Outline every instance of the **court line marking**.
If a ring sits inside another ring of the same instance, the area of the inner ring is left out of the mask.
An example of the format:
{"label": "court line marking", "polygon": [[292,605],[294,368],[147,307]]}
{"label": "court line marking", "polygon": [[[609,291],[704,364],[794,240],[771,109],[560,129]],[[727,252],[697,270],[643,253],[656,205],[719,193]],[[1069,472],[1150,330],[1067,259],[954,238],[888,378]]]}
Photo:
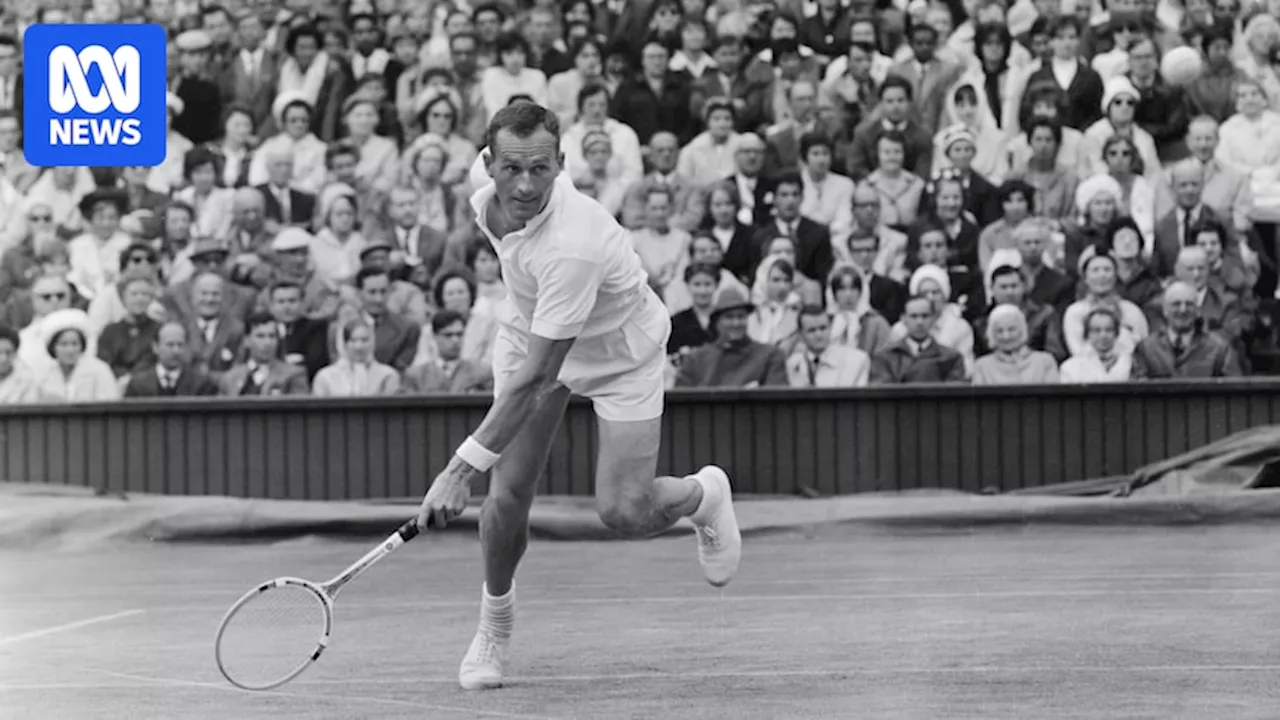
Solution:
{"label": "court line marking", "polygon": [[25,641],[62,633],[138,615],[144,613],[146,609],[133,609],[77,621],[47,628],[20,633],[16,635],[0,638],[0,648]]}
{"label": "court line marking", "polygon": [[[1059,581],[1117,581],[1133,584],[1149,581],[1157,581],[1190,579],[1203,581],[1217,579],[1242,578],[1280,578],[1280,572],[1250,572],[1201,574],[1153,574],[1135,575],[1131,573],[1052,575],[1046,575],[1025,579],[1012,575],[989,574],[983,575],[944,575],[924,577],[879,576],[835,578],[784,578],[740,579],[735,587],[818,585],[880,584],[935,584],[939,582],[995,582],[1008,581],[1049,583]],[[140,591],[152,595],[170,596],[205,595],[212,593],[242,593],[248,585],[207,585],[183,584],[170,587],[136,586],[114,586],[131,591]],[[7,593],[0,589],[0,597],[7,601],[34,599],[44,602],[63,600],[80,601],[76,598],[49,598],[45,593]],[[574,583],[574,589],[608,589],[633,590],[635,583]],[[676,588],[705,586],[705,581],[690,581],[661,582],[658,587]]]}
{"label": "court line marking", "polygon": [[[949,675],[1072,672],[1082,673],[1235,672],[1280,672],[1280,665],[1265,665],[1071,665],[871,668],[861,667],[815,670],[779,670],[773,669],[707,672],[662,673],[658,672],[603,674],[519,675],[511,677],[510,689],[516,689],[539,683],[560,683],[655,680],[691,681],[722,679],[782,677],[801,678],[824,677],[945,674]],[[238,693],[243,692],[216,684],[174,679],[151,678],[92,668],[78,669],[134,681],[130,683],[24,683],[0,684],[0,690],[13,691],[117,689],[138,689],[157,685],[190,686]],[[386,678],[310,680],[299,679],[291,682],[292,686],[318,687],[348,685],[453,685],[457,680],[449,678],[416,677],[412,678]],[[307,695],[274,691],[266,691],[252,694],[314,699],[318,697],[364,701],[432,708],[422,703],[344,695],[322,694]],[[511,718],[531,719],[537,716],[465,709],[465,711]],[[440,709],[463,710],[444,706],[433,706]]]}
{"label": "court line marking", "polygon": [[[445,705],[415,701],[408,701],[368,696],[324,693],[303,694],[274,690],[249,692],[218,683],[187,680],[176,678],[150,677],[98,668],[79,666],[75,667],[61,666],[65,669],[75,669],[135,681],[135,686],[100,684],[100,688],[117,687],[131,687],[135,688],[160,686],[197,688],[248,696],[270,696],[311,701],[322,698],[355,703],[374,703],[425,710],[442,711],[455,714],[460,713],[513,720],[555,720],[547,717],[529,714]],[[314,685],[319,686],[324,684],[317,681]]]}

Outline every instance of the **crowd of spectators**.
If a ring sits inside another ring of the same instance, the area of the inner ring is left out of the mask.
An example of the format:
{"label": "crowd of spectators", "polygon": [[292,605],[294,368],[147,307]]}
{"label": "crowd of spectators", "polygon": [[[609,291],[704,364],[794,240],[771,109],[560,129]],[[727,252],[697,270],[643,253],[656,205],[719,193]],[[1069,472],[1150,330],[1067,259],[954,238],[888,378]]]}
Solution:
{"label": "crowd of spectators", "polygon": [[[505,291],[499,261],[475,224],[469,196],[485,177],[481,163],[487,119],[506,103],[532,100],[558,116],[567,174],[627,226],[651,282],[672,312],[669,385],[834,387],[931,382],[990,384],[1086,383],[1266,374],[1276,368],[1277,226],[1280,203],[1280,2],[1269,0],[522,0],[471,4],[466,0],[74,0],[4,3],[0,23],[0,403],[101,401],[123,397],[226,395],[363,396],[489,390],[491,344]],[[156,22],[170,28],[167,160],[159,167],[33,169],[22,157],[21,31],[31,23]]]}

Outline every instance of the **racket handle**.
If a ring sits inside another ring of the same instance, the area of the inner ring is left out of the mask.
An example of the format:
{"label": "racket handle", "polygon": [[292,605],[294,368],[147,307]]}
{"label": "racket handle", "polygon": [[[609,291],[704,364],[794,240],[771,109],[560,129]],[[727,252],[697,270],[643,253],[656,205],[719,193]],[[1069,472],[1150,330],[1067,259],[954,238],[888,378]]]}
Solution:
{"label": "racket handle", "polygon": [[[403,524],[397,531],[401,539],[406,542],[414,538],[419,534],[421,529],[418,524],[416,516]],[[429,516],[428,521],[428,526],[433,522]]]}

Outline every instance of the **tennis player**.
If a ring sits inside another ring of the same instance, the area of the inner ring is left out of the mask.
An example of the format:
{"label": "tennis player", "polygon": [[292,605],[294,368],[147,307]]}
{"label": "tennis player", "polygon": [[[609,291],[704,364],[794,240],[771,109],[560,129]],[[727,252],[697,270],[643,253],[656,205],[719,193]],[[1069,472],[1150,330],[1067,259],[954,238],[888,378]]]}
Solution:
{"label": "tennis player", "polygon": [[599,443],[595,490],[598,512],[605,525],[629,537],[652,536],[688,516],[696,527],[699,558],[705,578],[714,586],[725,586],[738,570],[742,541],[726,472],[712,465],[685,477],[655,477],[660,444],[666,344],[671,325],[665,307],[654,291],[626,232],[600,204],[578,192],[563,170],[559,124],[554,112],[523,100],[502,108],[491,121],[481,159],[490,179],[471,198],[480,227],[497,250],[509,296],[498,309],[499,328],[494,345],[494,402],[478,428],[460,447],[425,495],[418,519],[423,528],[429,516],[440,528],[464,511],[475,479],[492,469],[488,495],[481,512],[480,529],[485,574],[479,628],[460,666],[459,681],[464,689],[500,688],[513,629],[516,569],[527,547],[529,510],[572,391],[591,399],[598,419]]}

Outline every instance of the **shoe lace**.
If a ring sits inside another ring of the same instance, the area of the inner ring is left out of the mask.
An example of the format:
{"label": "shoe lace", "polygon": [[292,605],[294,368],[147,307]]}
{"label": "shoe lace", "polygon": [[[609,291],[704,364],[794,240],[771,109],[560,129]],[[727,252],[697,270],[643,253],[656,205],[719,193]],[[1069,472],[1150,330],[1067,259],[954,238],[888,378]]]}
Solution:
{"label": "shoe lace", "polygon": [[498,645],[495,639],[487,633],[480,633],[481,643],[475,657],[476,664],[481,665],[488,665],[498,659]]}
{"label": "shoe lace", "polygon": [[697,528],[698,535],[703,545],[715,549],[720,549],[721,545],[720,537],[714,528],[707,526],[702,526]]}

